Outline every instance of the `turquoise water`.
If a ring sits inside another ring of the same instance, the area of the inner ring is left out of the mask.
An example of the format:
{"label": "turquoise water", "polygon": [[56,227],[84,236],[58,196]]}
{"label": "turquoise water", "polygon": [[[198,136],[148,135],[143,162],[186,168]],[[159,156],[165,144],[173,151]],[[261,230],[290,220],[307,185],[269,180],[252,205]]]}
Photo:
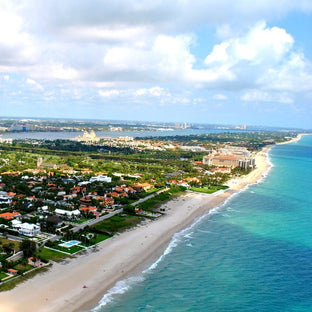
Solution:
{"label": "turquoise water", "polygon": [[102,300],[102,307],[95,309],[102,312],[165,311],[299,311],[312,311],[312,145],[312,136],[304,136],[299,142],[285,145],[275,146],[269,154],[273,166],[267,177],[261,183],[252,186],[235,196],[222,207],[198,221],[190,228],[176,235],[161,261],[147,272],[132,279],[118,283]]}

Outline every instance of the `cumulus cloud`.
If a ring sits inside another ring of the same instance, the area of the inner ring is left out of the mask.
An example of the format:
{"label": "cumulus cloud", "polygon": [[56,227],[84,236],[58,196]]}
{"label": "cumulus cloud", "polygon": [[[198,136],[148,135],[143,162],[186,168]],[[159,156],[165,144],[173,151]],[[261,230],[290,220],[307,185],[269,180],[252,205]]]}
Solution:
{"label": "cumulus cloud", "polygon": [[[25,86],[34,89],[46,91],[50,88],[53,95],[46,98],[53,99],[64,89],[81,91],[66,93],[66,98],[80,99],[85,97],[115,101],[128,99],[137,103],[150,100],[161,105],[168,103],[179,105],[188,105],[196,102],[193,98],[202,98],[196,92],[208,92],[204,97],[220,101],[226,101],[229,89],[244,101],[291,103],[295,93],[312,91],[312,67],[303,52],[298,51],[295,39],[287,30],[281,27],[267,26],[267,20],[271,25],[290,12],[312,12],[312,0],[283,0],[279,1],[259,0],[250,5],[250,0],[238,0],[230,6],[228,0],[188,0],[166,1],[162,0],[130,1],[119,0],[109,1],[93,0],[41,1],[31,0],[21,2],[17,0],[5,0],[0,2],[0,72],[11,77],[20,75]],[[204,32],[215,32],[215,37],[206,38]],[[4,79],[4,83],[11,83]]]}
{"label": "cumulus cloud", "polygon": [[0,4],[0,70],[7,71],[11,68],[23,67],[34,63],[38,54],[36,43],[33,37],[28,33],[23,30],[23,19],[15,13],[9,10],[9,8],[5,6]]}

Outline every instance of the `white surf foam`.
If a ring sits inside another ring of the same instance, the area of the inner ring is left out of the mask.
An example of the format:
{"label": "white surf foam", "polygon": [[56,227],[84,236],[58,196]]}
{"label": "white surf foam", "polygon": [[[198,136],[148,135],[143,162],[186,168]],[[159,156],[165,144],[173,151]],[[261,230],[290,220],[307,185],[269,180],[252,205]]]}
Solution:
{"label": "white surf foam", "polygon": [[92,309],[93,312],[98,312],[104,306],[111,302],[117,295],[121,295],[127,292],[131,287],[131,286],[140,282],[144,281],[144,277],[142,276],[133,276],[135,277],[130,277],[124,280],[118,281],[115,285],[115,286],[110,289],[103,297],[100,301],[98,306]]}

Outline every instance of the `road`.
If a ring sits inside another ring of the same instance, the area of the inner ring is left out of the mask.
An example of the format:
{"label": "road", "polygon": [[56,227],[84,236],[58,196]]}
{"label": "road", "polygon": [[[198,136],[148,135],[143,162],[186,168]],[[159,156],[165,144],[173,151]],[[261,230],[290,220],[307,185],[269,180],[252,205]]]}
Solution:
{"label": "road", "polygon": [[76,232],[86,227],[87,226],[91,226],[106,219],[110,218],[115,215],[123,212],[123,208],[116,210],[100,217],[95,219],[92,219],[81,224],[77,225],[75,223],[75,227],[71,230],[74,232]]}
{"label": "road", "polygon": [[166,187],[166,188],[152,194],[140,199],[140,200],[137,201],[131,204],[133,206],[135,206],[152,198],[170,189],[171,188]]}

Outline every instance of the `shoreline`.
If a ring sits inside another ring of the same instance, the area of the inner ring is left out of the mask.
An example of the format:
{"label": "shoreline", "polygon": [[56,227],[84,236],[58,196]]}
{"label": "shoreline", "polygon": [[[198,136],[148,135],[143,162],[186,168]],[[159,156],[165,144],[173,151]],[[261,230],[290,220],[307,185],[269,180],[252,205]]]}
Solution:
{"label": "shoreline", "polygon": [[[39,275],[19,285],[12,290],[0,293],[0,310],[9,312],[24,311],[88,311],[98,305],[105,294],[115,286],[117,282],[135,276],[148,268],[162,255],[175,234],[190,226],[198,218],[204,215],[213,209],[224,204],[225,200],[248,186],[259,182],[267,173],[271,167],[268,158],[268,152],[272,146],[267,146],[256,154],[256,168],[248,175],[233,179],[227,182],[229,189],[212,194],[207,194],[190,192],[163,204],[167,209],[167,214],[157,220],[147,222],[100,243],[95,252],[91,251],[65,262],[53,264],[52,268],[47,272]],[[302,137],[298,134],[297,141]],[[292,143],[292,140],[284,143]],[[82,287],[87,284],[87,288]]]}

